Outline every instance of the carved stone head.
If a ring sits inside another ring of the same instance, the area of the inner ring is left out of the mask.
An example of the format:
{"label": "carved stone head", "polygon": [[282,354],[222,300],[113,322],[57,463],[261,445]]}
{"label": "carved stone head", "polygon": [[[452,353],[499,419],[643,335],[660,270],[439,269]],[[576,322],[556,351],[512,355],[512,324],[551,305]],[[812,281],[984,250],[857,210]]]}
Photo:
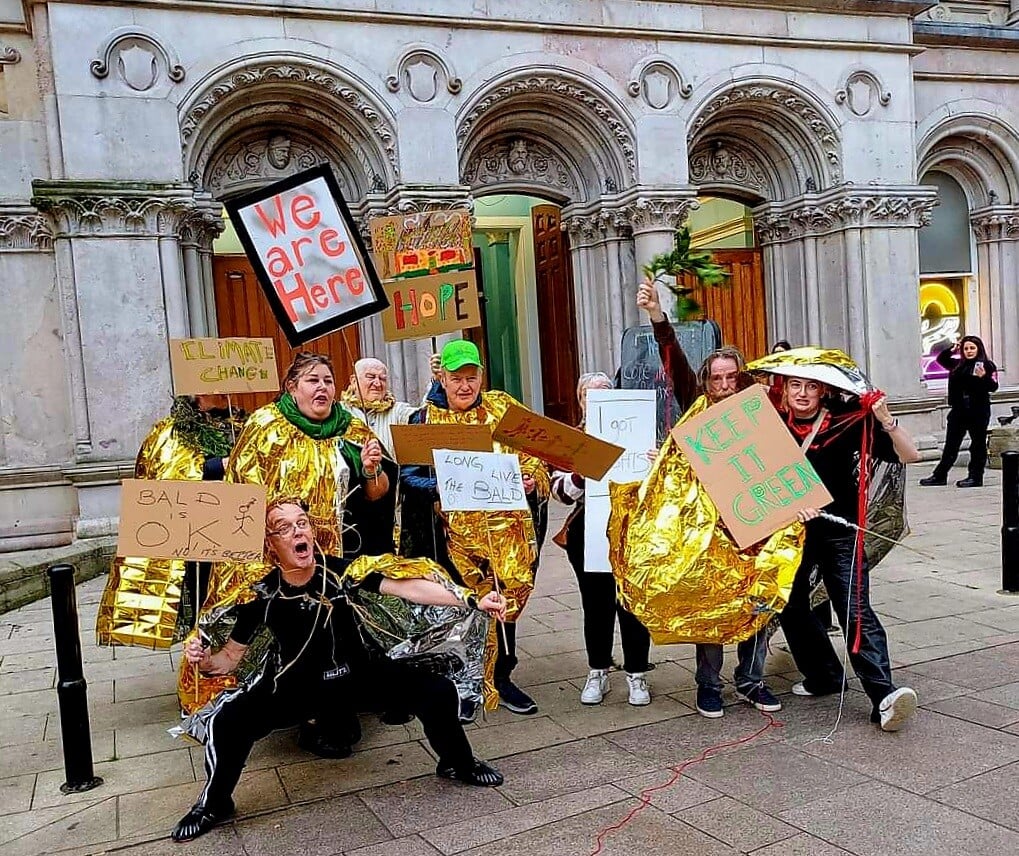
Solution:
{"label": "carved stone head", "polygon": [[731,154],[727,149],[720,145],[712,152],[711,159],[711,167],[713,172],[719,176],[725,176],[729,171],[731,166],[732,160]]}
{"label": "carved stone head", "polygon": [[269,137],[266,154],[266,158],[269,164],[274,168],[278,170],[283,170],[289,165],[291,157],[291,141],[289,137],[281,133],[274,133]]}
{"label": "carved stone head", "polygon": [[507,162],[510,171],[516,175],[521,175],[526,172],[528,163],[528,147],[526,141],[519,139],[512,142],[508,155]]}

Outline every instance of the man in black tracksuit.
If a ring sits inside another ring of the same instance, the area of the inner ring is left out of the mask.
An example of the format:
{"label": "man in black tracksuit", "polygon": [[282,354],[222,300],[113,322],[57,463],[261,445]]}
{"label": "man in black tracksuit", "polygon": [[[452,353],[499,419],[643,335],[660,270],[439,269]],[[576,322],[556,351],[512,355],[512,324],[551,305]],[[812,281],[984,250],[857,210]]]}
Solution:
{"label": "man in black tracksuit", "polygon": [[[458,717],[458,695],[452,682],[441,676],[370,653],[364,645],[337,571],[343,563],[315,552],[312,526],[305,511],[294,502],[271,506],[266,517],[270,548],[276,566],[256,586],[257,598],[234,608],[237,621],[225,646],[213,653],[194,637],[185,646],[185,656],[205,674],[231,674],[263,625],[275,636],[280,666],[267,670],[249,686],[230,690],[208,722],[205,762],[208,781],[195,806],[180,820],[171,837],[182,842],[203,834],[234,811],[231,795],[254,743],[275,729],[302,723],[301,746],[323,757],[340,758],[351,755],[351,744],[359,740],[358,711],[403,712],[418,717],[439,760],[436,774],[473,785],[497,786],[503,777],[493,768],[475,758]],[[361,584],[366,590],[400,596],[417,603],[472,606],[498,616],[506,610],[503,599],[494,592],[477,601],[466,592],[462,599],[435,581],[420,579],[393,581],[371,573]]]}

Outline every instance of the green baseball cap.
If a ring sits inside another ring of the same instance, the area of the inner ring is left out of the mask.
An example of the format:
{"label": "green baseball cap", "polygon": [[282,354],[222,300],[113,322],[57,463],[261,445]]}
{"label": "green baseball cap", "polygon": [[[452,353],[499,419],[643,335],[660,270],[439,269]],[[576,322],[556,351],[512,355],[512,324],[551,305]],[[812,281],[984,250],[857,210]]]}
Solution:
{"label": "green baseball cap", "polygon": [[440,363],[442,369],[448,371],[455,371],[466,366],[475,366],[483,368],[478,347],[473,343],[466,340],[455,340],[447,343],[442,349]]}

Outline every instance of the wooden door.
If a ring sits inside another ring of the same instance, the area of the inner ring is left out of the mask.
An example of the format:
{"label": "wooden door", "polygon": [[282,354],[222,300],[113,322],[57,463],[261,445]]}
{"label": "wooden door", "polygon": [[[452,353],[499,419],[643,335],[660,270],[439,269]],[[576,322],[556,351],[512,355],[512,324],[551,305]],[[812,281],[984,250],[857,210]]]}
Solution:
{"label": "wooden door", "polygon": [[[258,283],[252,266],[245,256],[214,256],[213,264],[215,299],[219,337],[239,336],[268,337],[273,338],[281,383],[296,351],[309,351],[328,355],[333,363],[338,393],[348,385],[354,362],[360,357],[359,344],[356,325],[352,325],[294,349],[290,347],[278,324]],[[232,396],[232,404],[249,412],[275,399],[275,393],[254,393]]]}
{"label": "wooden door", "polygon": [[703,317],[714,320],[720,327],[723,344],[738,347],[748,361],[765,355],[770,351],[767,340],[766,309],[762,254],[759,248],[752,249],[712,250],[714,261],[723,267],[730,275],[725,285],[718,287],[697,286],[696,280],[689,276],[687,283],[695,287],[693,296],[701,306]]}
{"label": "wooden door", "polygon": [[532,208],[532,225],[535,254],[538,324],[545,415],[571,425],[579,422],[579,409],[576,397],[578,370],[576,314],[572,274],[568,249],[561,225],[559,208],[553,205],[540,205]]}
{"label": "wooden door", "polygon": [[[464,339],[472,342],[478,347],[482,362],[485,366],[489,366],[489,360],[486,336],[487,331],[486,300],[484,285],[484,272],[482,266],[482,256],[479,248],[474,246],[474,264],[481,320],[480,326],[463,330],[462,335]],[[487,370],[484,375],[484,389],[491,389],[490,374]]]}

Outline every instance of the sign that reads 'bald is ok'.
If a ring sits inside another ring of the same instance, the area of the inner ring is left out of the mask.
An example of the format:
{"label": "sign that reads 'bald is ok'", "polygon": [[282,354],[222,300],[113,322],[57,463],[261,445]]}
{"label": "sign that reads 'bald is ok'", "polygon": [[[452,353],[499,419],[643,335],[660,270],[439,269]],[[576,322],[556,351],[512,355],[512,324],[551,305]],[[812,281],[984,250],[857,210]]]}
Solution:
{"label": "sign that reads 'bald is ok'", "polygon": [[329,166],[321,165],[225,203],[227,211],[284,334],[291,346],[297,346],[384,310],[388,304],[379,279]]}
{"label": "sign that reads 'bald is ok'", "polygon": [[760,541],[794,521],[799,510],[823,507],[833,501],[831,496],[770,402],[763,386],[756,385],[716,404],[696,416],[675,426],[672,435],[713,502],[737,545],[742,549]]}

